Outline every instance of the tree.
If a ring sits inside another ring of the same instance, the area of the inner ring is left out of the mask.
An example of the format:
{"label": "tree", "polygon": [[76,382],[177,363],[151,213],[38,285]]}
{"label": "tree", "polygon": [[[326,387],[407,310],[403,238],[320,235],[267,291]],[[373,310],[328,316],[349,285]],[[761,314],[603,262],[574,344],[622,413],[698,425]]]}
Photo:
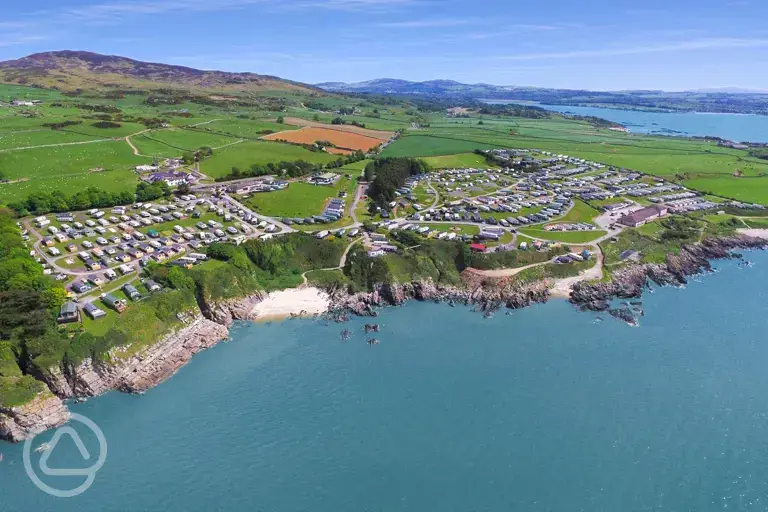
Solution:
{"label": "tree", "polygon": [[278,115],[276,122],[280,124],[284,124],[284,118],[281,114],[279,117]]}
{"label": "tree", "polygon": [[185,165],[190,165],[194,163],[195,161],[195,155],[193,152],[187,151],[185,152],[184,152],[182,156],[182,160]]}
{"label": "tree", "polygon": [[179,184],[176,190],[176,193],[180,195],[187,195],[191,193],[192,191],[191,187],[187,182]]}
{"label": "tree", "polygon": [[340,117],[337,117],[332,120],[332,124],[335,125],[341,125],[345,124],[345,123],[344,119]]}

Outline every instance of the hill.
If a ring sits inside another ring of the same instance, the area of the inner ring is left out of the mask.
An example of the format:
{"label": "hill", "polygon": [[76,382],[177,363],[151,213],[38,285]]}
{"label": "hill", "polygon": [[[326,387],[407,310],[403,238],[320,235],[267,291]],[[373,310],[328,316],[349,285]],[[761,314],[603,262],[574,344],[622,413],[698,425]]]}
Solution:
{"label": "hill", "polygon": [[34,86],[67,91],[101,89],[142,89],[175,88],[201,92],[256,92],[268,90],[281,90],[303,92],[317,92],[314,87],[266,75],[200,70],[182,66],[145,62],[119,56],[104,55],[81,51],[55,51],[33,54],[19,59],[0,62],[0,83]]}
{"label": "hill", "polygon": [[672,92],[645,90],[615,91],[595,91],[482,84],[466,84],[450,80],[435,80],[420,82],[384,78],[355,83],[345,83],[333,82],[317,84],[322,89],[342,93],[414,96],[455,100],[509,100],[557,105],[609,107],[647,110],[746,113],[768,115],[768,94],[764,91],[733,89]]}

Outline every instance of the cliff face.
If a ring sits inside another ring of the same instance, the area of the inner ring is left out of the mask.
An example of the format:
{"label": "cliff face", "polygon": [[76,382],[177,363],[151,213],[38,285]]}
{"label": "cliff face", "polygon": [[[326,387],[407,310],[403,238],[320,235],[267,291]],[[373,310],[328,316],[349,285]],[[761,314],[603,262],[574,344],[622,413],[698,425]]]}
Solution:
{"label": "cliff face", "polygon": [[211,347],[228,336],[227,327],[198,316],[182,328],[163,337],[160,341],[130,357],[118,359],[113,357],[112,362],[100,362],[86,359],[79,366],[63,370],[52,369],[45,379],[50,388],[59,396],[66,398],[70,397],[97,396],[113,389],[129,392],[141,392],[163,382],[189,361],[194,354]]}
{"label": "cliff face", "polygon": [[609,301],[616,298],[639,298],[651,282],[661,285],[681,285],[687,283],[687,277],[698,273],[712,271],[710,260],[730,258],[734,257],[732,251],[736,249],[750,249],[765,248],[768,244],[765,240],[742,235],[718,238],[707,238],[698,244],[683,246],[677,254],[668,254],[664,264],[642,264],[632,265],[613,273],[611,282],[601,283],[580,282],[575,285],[569,301],[585,310],[600,311],[610,311]]}
{"label": "cliff face", "polygon": [[23,406],[7,408],[0,406],[0,439],[5,439],[15,442],[19,442],[29,437],[37,434],[47,429],[57,427],[67,422],[70,417],[70,412],[59,398],[46,391]]}

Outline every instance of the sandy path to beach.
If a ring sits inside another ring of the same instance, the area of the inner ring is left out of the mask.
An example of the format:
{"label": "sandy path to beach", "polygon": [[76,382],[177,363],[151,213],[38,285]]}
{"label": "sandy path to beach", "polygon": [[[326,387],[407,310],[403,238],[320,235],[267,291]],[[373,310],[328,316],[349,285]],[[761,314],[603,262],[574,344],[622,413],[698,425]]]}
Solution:
{"label": "sandy path to beach", "polygon": [[303,288],[288,289],[270,293],[267,297],[253,308],[252,315],[255,320],[278,319],[288,317],[292,315],[308,316],[325,313],[330,305],[330,299],[327,293],[315,287],[301,287]]}
{"label": "sandy path to beach", "polygon": [[601,280],[603,277],[603,254],[598,248],[596,252],[597,258],[594,266],[586,270],[582,271],[579,275],[561,279],[555,280],[554,284],[550,290],[551,296],[555,297],[569,299],[573,288],[576,283],[586,281]]}

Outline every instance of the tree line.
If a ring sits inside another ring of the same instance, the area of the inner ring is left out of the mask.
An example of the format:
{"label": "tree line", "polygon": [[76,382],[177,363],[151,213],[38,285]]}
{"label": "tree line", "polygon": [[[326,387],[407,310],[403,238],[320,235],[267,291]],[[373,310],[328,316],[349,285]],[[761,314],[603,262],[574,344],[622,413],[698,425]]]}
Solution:
{"label": "tree line", "polygon": [[8,206],[20,216],[33,215],[42,215],[50,213],[57,213],[132,204],[136,201],[146,202],[164,197],[169,197],[172,193],[170,186],[164,181],[151,184],[143,181],[137,185],[135,193],[125,191],[113,193],[94,187],[89,187],[70,195],[58,190],[52,192],[42,191],[34,192],[24,199],[10,203]]}

